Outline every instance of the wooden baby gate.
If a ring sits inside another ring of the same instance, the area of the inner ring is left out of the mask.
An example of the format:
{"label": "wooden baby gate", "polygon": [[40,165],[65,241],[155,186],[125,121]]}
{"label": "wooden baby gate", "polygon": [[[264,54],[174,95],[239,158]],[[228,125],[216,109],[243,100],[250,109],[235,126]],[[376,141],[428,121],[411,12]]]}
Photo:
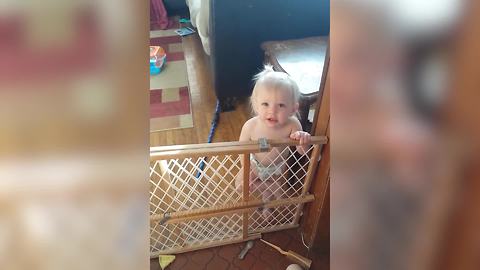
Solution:
{"label": "wooden baby gate", "polygon": [[[314,196],[308,192],[320,155],[321,145],[327,142],[326,136],[312,137],[312,145],[301,155],[294,146],[299,142],[288,139],[282,140],[264,140],[245,142],[232,142],[154,147],[150,147],[150,252],[152,258],[162,254],[172,254],[245,241],[258,238],[264,233],[297,227],[304,204],[313,200]],[[260,161],[264,164],[285,164],[282,175],[278,177],[281,184],[263,186],[262,191],[277,187],[270,192],[280,192],[281,196],[271,201],[262,201],[261,191],[249,187],[250,161],[250,153],[270,151],[274,146],[284,151],[273,160]],[[237,173],[243,175],[243,187],[240,191],[234,186]],[[262,209],[270,209],[270,216],[262,215]],[[242,158],[245,170],[241,167]]]}

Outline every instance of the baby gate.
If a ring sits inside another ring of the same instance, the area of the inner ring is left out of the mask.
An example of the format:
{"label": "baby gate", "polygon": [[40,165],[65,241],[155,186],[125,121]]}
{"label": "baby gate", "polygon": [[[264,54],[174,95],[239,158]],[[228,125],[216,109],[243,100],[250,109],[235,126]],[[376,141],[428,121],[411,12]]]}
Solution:
{"label": "baby gate", "polygon": [[[319,158],[320,146],[328,141],[325,136],[312,137],[312,145],[306,148],[303,154],[298,152],[295,146],[299,143],[290,139],[280,140],[269,140],[261,139],[257,141],[166,146],[150,148],[150,252],[152,258],[162,254],[172,254],[245,241],[258,238],[263,233],[297,227],[304,203],[312,201],[315,197],[308,192]],[[262,186],[262,191],[266,189],[273,193],[282,194],[278,198],[268,201],[262,201],[261,190],[249,188],[250,154],[269,151],[275,147],[283,151],[274,160],[260,161],[264,164],[285,164],[278,182],[279,184]],[[239,191],[235,186],[235,179],[238,173],[243,177],[243,188]],[[262,209],[269,209],[271,215],[262,215]],[[240,162],[243,158],[244,170]],[[278,190],[271,190],[274,186]]]}

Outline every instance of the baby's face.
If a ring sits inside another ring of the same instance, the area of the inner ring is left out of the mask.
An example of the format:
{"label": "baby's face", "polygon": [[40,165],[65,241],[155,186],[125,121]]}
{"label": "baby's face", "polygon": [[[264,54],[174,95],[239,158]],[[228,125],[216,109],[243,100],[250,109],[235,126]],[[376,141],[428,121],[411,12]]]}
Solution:
{"label": "baby's face", "polygon": [[291,92],[287,90],[279,89],[274,89],[262,86],[257,89],[257,94],[255,102],[255,108],[258,115],[261,121],[267,126],[272,128],[281,127],[286,123],[289,117],[293,115],[297,108],[297,107],[293,100],[293,96]]}

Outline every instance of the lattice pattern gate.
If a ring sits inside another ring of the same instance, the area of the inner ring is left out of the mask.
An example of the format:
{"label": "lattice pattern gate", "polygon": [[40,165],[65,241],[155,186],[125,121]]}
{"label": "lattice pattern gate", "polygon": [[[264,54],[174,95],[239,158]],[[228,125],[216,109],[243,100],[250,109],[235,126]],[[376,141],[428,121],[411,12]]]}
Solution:
{"label": "lattice pattern gate", "polygon": [[[301,154],[294,146],[298,143],[292,140],[239,142],[154,147],[150,149],[150,247],[151,258],[163,254],[171,254],[244,241],[257,238],[263,233],[297,227],[303,204],[313,200],[313,195],[307,194],[318,162],[321,145],[326,143],[327,138],[323,136],[312,137],[312,145]],[[263,165],[273,166],[282,165],[281,175],[276,177],[275,181],[269,180],[260,185],[249,187],[249,174],[255,172],[256,168],[250,168],[250,154],[255,153],[272,151],[272,149],[279,151],[278,155],[268,160],[259,160]],[[279,195],[270,200],[262,200],[262,194],[267,191]],[[244,185],[237,188],[234,181],[238,176]],[[269,215],[262,214],[265,209],[269,209]]]}

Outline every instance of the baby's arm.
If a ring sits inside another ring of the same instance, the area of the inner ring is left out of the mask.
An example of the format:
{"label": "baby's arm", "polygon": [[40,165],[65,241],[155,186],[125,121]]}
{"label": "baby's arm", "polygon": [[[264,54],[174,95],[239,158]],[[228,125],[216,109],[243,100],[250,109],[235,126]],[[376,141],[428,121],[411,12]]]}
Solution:
{"label": "baby's arm", "polygon": [[297,140],[299,141],[301,145],[297,147],[297,151],[302,154],[304,154],[308,148],[311,140],[311,135],[308,133],[303,131],[299,120],[295,118],[292,121],[292,130],[290,136],[291,139]]}
{"label": "baby's arm", "polygon": [[[243,126],[240,134],[239,141],[250,141],[253,128],[254,121],[253,117],[252,119],[248,120]],[[243,155],[240,155],[240,160],[242,169],[240,171],[235,180],[235,184],[237,189],[240,189],[243,184],[243,159],[244,161]]]}
{"label": "baby's arm", "polygon": [[[251,140],[251,136],[254,124],[254,118],[248,120],[243,126],[241,131],[239,140],[240,142],[245,141],[249,141]],[[243,154],[241,160],[242,168],[243,166]]]}
{"label": "baby's arm", "polygon": [[252,118],[253,119],[249,119],[243,126],[240,134],[239,141],[250,141],[251,137],[252,129],[253,129],[254,119]]}

